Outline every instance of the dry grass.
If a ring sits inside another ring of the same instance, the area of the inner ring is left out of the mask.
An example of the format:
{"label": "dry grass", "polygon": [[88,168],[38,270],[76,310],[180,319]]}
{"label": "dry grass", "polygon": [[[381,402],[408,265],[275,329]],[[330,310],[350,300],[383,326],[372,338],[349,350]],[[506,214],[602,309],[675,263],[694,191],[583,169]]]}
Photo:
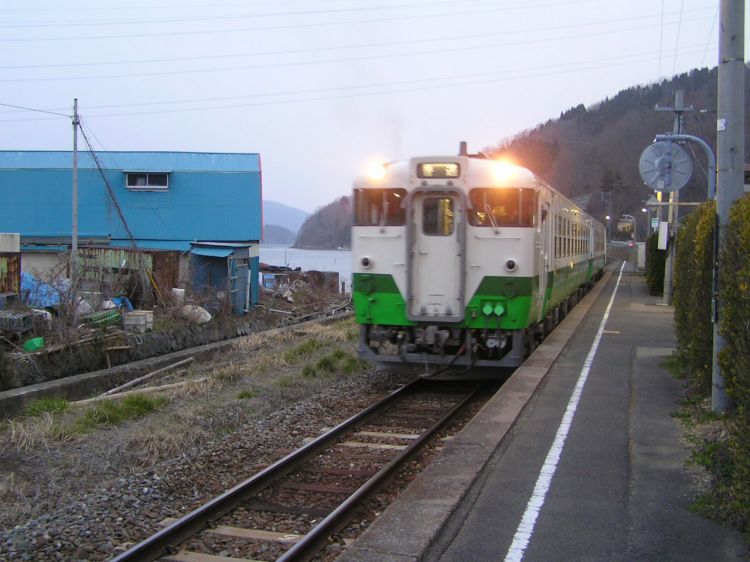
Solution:
{"label": "dry grass", "polygon": [[33,450],[41,447],[48,449],[52,441],[66,441],[72,438],[71,434],[65,431],[59,422],[58,417],[48,412],[46,412],[39,416],[9,421],[9,441],[18,451],[27,453]]}

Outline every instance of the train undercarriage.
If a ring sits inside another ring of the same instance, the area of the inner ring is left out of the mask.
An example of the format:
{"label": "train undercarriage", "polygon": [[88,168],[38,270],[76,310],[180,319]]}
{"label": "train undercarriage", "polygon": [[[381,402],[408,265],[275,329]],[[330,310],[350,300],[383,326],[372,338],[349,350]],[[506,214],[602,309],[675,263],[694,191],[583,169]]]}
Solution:
{"label": "train undercarriage", "polygon": [[414,326],[360,325],[359,350],[361,357],[378,364],[381,368],[397,370],[407,369],[425,376],[441,379],[452,378],[497,378],[504,377],[521,364],[593,285],[593,281],[584,285],[572,293],[570,297],[551,309],[543,321],[520,330],[511,330],[472,328],[461,328],[456,326],[424,323]]}

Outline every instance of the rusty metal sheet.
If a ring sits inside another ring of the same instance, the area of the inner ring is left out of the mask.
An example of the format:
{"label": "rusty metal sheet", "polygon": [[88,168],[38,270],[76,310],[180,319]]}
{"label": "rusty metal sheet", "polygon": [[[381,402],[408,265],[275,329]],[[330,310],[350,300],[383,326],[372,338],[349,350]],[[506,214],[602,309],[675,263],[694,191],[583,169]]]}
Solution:
{"label": "rusty metal sheet", "polygon": [[0,253],[0,293],[9,292],[16,294],[20,294],[21,275],[21,253]]}

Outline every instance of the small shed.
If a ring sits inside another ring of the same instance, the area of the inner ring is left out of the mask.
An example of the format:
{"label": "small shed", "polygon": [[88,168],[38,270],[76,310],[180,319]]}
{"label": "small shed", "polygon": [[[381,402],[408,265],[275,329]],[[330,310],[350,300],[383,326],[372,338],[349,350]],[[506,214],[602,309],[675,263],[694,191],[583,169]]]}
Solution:
{"label": "small shed", "polygon": [[190,257],[190,277],[192,293],[209,297],[214,296],[229,303],[234,314],[243,314],[258,302],[258,290],[259,249],[257,243],[237,243],[197,242],[191,244]]}

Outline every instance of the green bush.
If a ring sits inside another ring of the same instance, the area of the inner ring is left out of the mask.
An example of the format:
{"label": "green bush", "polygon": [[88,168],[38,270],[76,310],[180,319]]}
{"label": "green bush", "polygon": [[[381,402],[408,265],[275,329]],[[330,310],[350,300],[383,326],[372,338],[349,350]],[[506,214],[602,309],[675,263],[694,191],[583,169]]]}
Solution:
{"label": "green bush", "polygon": [[733,403],[733,418],[730,426],[735,464],[735,472],[733,480],[734,518],[741,521],[740,527],[747,531],[750,520],[750,195],[746,195],[730,209],[730,220],[727,228],[725,242],[720,258],[719,284],[721,305],[720,328],[725,341],[725,346],[719,358],[721,369],[727,392]]}
{"label": "green bush", "polygon": [[677,340],[677,354],[683,371],[687,376],[689,383],[706,394],[711,388],[711,372],[713,341],[713,327],[711,319],[713,253],[713,241],[715,222],[715,202],[707,202],[701,206],[687,218],[677,235],[674,268],[674,289],[675,325]]}
{"label": "green bush", "polygon": [[662,295],[663,291],[665,266],[667,251],[658,249],[658,232],[652,234],[647,238],[646,245],[646,279],[648,288],[651,295]]}

